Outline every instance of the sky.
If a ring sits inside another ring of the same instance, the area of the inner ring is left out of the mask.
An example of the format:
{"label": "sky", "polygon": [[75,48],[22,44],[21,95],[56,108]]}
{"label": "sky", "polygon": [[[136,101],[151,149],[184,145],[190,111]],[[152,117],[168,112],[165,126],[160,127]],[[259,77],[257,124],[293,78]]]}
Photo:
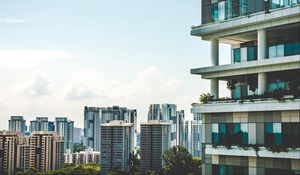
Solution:
{"label": "sky", "polygon": [[[210,43],[190,34],[191,26],[201,24],[201,0],[191,0],[187,1],[177,0],[108,0],[28,0],[24,1],[16,0],[0,1],[0,119],[0,130],[8,130],[8,119],[14,115],[22,115],[28,122],[39,116],[48,116],[50,121],[59,116],[65,116],[75,121],[75,127],[83,127],[83,112],[84,106],[92,106],[105,107],[116,105],[138,110],[138,122],[146,121],[149,104],[158,103],[176,103],[178,110],[185,110],[186,119],[192,119],[192,114],[190,112],[191,104],[197,102],[200,94],[209,92],[209,80],[202,80],[200,76],[190,74],[190,68],[206,67],[210,65]],[[230,62],[230,47],[226,45],[220,45],[220,63],[225,64]],[[220,94],[224,96],[228,95],[224,81],[220,88]]]}

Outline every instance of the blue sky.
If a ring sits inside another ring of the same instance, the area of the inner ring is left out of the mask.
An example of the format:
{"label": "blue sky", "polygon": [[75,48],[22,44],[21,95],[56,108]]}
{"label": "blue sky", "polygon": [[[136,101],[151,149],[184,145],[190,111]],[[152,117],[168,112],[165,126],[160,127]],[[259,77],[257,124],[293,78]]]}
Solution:
{"label": "blue sky", "polygon": [[[200,24],[200,0],[183,1],[179,0],[132,0],[128,1],[120,0],[103,1],[99,0],[28,0],[24,1],[10,0],[1,2],[0,11],[0,116],[7,121],[11,115],[23,115],[28,121],[38,116],[48,116],[51,120],[56,116],[66,116],[74,120],[76,126],[83,127],[83,109],[84,105],[97,106],[104,106],[117,105],[137,108],[139,121],[145,121],[148,107],[150,103],[178,103],[178,109],[184,109],[189,118],[190,103],[197,102],[199,94],[209,91],[208,81],[202,80],[197,76],[189,74],[189,68],[209,66],[209,42],[203,41],[199,38],[190,36],[190,26]],[[230,59],[230,50],[228,46],[221,46],[221,63],[227,63]],[[7,129],[8,123],[3,121],[0,125],[0,129]]]}

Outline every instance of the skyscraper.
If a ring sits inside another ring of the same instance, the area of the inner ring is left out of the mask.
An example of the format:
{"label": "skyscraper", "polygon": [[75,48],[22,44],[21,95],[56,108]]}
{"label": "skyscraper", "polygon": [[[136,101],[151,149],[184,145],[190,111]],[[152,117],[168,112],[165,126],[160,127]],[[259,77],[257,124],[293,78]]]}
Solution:
{"label": "skyscraper", "polygon": [[99,163],[100,165],[100,152],[93,151],[93,149],[86,149],[86,150],[78,152],[73,153],[69,150],[68,149],[66,153],[65,151],[64,157],[65,163],[72,164],[70,163],[77,164],[85,164],[91,162]]}
{"label": "skyscraper", "polygon": [[184,124],[184,112],[182,109],[181,111],[177,111],[177,106],[174,104],[161,104],[163,105],[157,104],[151,104],[149,108],[148,115],[148,121],[152,120],[163,121],[171,124],[171,146],[182,145],[184,144],[183,138]]}
{"label": "skyscraper", "polygon": [[[30,132],[32,133],[34,131],[49,131],[49,125],[48,117],[36,117],[36,120],[34,120],[30,121]],[[50,129],[51,128],[53,127],[50,127]],[[51,122],[50,124],[51,126]]]}
{"label": "skyscraper", "polygon": [[141,158],[140,166],[142,171],[151,170],[161,170],[164,165],[164,163],[162,159],[162,155],[165,151],[166,150],[171,147],[171,124],[169,123],[157,120],[151,120],[145,123],[141,123],[141,150],[140,154]]}
{"label": "skyscraper", "polygon": [[202,136],[201,137],[202,132],[201,131],[202,127],[198,122],[200,121],[195,120],[185,121],[185,146],[192,156],[197,157],[202,157],[202,150],[201,144],[202,144],[201,140]]}
{"label": "skyscraper", "polygon": [[[203,96],[202,104],[193,104],[192,112],[196,114],[201,113],[202,120],[203,142],[202,174],[225,174],[231,172],[230,174],[258,175],[281,174],[299,174],[300,168],[300,120],[300,102],[299,98],[300,80],[300,10],[299,1],[293,0],[280,1],[274,0],[238,0],[212,1],[202,0],[202,24],[192,27],[192,35],[201,37],[203,40],[210,41],[211,47],[211,66],[203,68],[196,68],[191,70],[192,74],[200,75],[205,79],[210,79],[210,95],[213,95],[214,101],[209,95]],[[231,64],[219,65],[219,43],[228,44],[231,48]],[[219,81],[227,81],[227,86],[231,93],[231,99],[224,99],[219,97]]]}
{"label": "skyscraper", "polygon": [[65,150],[68,149],[72,151],[73,151],[74,137],[74,122],[65,117],[56,117],[55,120],[55,130],[58,135],[63,136],[64,140],[64,146]]}
{"label": "skyscraper", "polygon": [[18,132],[10,131],[0,131],[0,174],[6,174],[11,175],[16,173],[15,171],[17,168],[17,146],[19,142],[20,137],[22,134]]}
{"label": "skyscraper", "polygon": [[82,128],[74,128],[74,143],[80,143],[84,141],[84,132]]}
{"label": "skyscraper", "polygon": [[11,116],[11,119],[9,121],[9,131],[14,131],[19,132],[25,134],[26,128],[26,120],[23,119],[23,116]]}
{"label": "skyscraper", "polygon": [[134,109],[128,109],[124,107],[113,106],[113,107],[102,108],[100,107],[85,107],[84,110],[84,128],[85,146],[88,148],[92,148],[96,151],[100,151],[101,143],[101,124],[109,123],[110,121],[117,120],[122,120],[126,122],[127,123],[131,123],[133,124],[134,132],[134,136],[135,136],[133,140],[135,147],[136,145],[137,121],[137,111]]}
{"label": "skyscraper", "polygon": [[54,132],[46,131],[34,131],[30,137],[29,140],[30,151],[29,162],[30,167],[36,168],[38,171],[45,172],[51,170],[57,170],[63,168],[64,164],[64,142],[63,137],[58,135]]}
{"label": "skyscraper", "polygon": [[134,149],[134,127],[133,123],[127,123],[121,120],[114,120],[107,123],[101,125],[101,174],[106,175],[110,171],[117,169],[125,171],[129,171],[129,159],[130,153],[133,153]]}

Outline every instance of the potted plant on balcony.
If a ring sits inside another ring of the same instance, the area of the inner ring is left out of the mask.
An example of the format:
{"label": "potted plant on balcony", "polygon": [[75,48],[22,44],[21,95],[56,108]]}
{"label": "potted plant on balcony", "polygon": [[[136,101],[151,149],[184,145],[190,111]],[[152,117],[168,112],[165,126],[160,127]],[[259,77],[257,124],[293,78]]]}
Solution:
{"label": "potted plant on balcony", "polygon": [[231,90],[234,90],[235,88],[236,83],[237,85],[237,80],[233,79],[229,79],[227,82],[227,88]]}
{"label": "potted plant on balcony", "polygon": [[204,93],[200,95],[199,99],[200,103],[204,104],[208,103],[208,102],[213,100],[214,96],[212,95],[209,94],[211,93],[204,94],[206,93]]}

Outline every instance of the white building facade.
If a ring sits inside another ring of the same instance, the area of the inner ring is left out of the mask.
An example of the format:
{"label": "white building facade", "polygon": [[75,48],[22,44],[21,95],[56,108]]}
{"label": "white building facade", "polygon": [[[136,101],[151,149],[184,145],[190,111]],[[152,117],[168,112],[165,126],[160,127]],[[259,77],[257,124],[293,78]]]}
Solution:
{"label": "white building facade", "polygon": [[[199,104],[192,104],[192,110],[193,114],[201,114],[202,122],[202,143],[203,159],[202,174],[225,174],[231,172],[230,174],[258,175],[279,174],[300,174],[300,132],[300,118],[300,101],[299,97],[300,81],[300,8],[298,0],[287,0],[283,1],[273,0],[230,0],[220,1],[202,0],[202,24],[192,27],[191,35],[198,36],[211,43],[211,65],[208,67],[192,69],[190,73],[203,76],[201,78],[210,80],[210,94],[214,97],[208,97]],[[219,65],[219,43],[231,45],[231,64]],[[227,99],[219,97],[219,81],[227,81],[227,85],[231,92],[231,97]]]}

